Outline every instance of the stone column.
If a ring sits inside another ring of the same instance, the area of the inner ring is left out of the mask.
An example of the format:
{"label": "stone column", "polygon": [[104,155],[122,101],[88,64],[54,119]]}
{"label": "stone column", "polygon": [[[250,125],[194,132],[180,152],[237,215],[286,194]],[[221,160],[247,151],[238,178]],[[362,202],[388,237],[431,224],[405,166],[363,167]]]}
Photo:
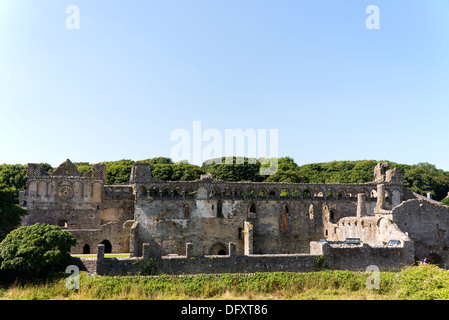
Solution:
{"label": "stone column", "polygon": [[253,226],[251,222],[245,221],[244,222],[244,255],[249,255],[253,254]]}
{"label": "stone column", "polygon": [[137,252],[138,234],[138,226],[139,222],[137,221],[135,221],[131,227],[129,232],[130,232],[130,241],[129,245],[130,257],[134,257],[137,256]]}
{"label": "stone column", "polygon": [[378,184],[377,187],[377,203],[376,207],[379,209],[385,209],[385,185],[383,184]]}
{"label": "stone column", "polygon": [[142,258],[143,260],[147,260],[149,259],[150,247],[149,243],[145,243],[144,242],[143,247],[142,251],[143,249]]}
{"label": "stone column", "polygon": [[357,196],[357,218],[359,218],[367,215],[366,202],[366,194],[364,193],[359,193]]}
{"label": "stone column", "polygon": [[234,257],[236,253],[236,244],[232,242],[230,243],[229,243],[228,247],[229,255],[230,257]]}
{"label": "stone column", "polygon": [[186,258],[189,259],[192,257],[193,257],[193,243],[190,242],[186,244]]}
{"label": "stone column", "polygon": [[97,261],[103,260],[104,258],[105,245],[101,244],[98,245],[97,257]]}
{"label": "stone column", "polygon": [[103,244],[99,244],[98,246],[96,266],[96,273],[100,275],[103,275],[104,273],[104,265],[103,267],[104,261],[104,251],[105,247]]}

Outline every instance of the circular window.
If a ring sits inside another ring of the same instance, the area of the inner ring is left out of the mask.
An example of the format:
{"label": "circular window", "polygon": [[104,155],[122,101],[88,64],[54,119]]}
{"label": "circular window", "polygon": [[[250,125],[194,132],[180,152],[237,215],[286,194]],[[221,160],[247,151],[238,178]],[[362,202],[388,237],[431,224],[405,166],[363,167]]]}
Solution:
{"label": "circular window", "polygon": [[59,189],[58,194],[58,195],[60,199],[65,201],[69,200],[73,197],[74,193],[72,188],[69,186],[63,186]]}

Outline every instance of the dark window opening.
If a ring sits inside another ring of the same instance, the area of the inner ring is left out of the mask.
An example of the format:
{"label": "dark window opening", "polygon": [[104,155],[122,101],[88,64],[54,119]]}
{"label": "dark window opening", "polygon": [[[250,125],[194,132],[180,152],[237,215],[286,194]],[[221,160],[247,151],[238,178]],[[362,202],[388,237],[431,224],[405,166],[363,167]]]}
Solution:
{"label": "dark window opening", "polygon": [[332,208],[330,211],[330,219],[333,220],[334,218],[334,211]]}
{"label": "dark window opening", "polygon": [[256,218],[256,207],[254,203],[252,203],[249,207],[248,209],[247,216],[249,218]]}
{"label": "dark window opening", "polygon": [[256,213],[256,208],[254,203],[252,204],[251,205],[249,209],[249,212],[252,213]]}
{"label": "dark window opening", "polygon": [[223,216],[222,208],[222,204],[221,201],[218,201],[217,204],[217,216],[218,218],[222,218]]}
{"label": "dark window opening", "polygon": [[220,249],[218,252],[218,255],[227,255],[226,251],[224,249]]}
{"label": "dark window opening", "polygon": [[58,226],[62,228],[66,228],[68,227],[67,220],[59,220],[58,222]]}

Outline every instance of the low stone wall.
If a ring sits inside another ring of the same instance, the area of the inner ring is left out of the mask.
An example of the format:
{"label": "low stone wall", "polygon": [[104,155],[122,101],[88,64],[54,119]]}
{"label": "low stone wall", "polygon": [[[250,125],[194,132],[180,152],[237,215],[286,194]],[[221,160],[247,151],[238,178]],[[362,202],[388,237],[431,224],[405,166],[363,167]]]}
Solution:
{"label": "low stone wall", "polygon": [[377,243],[376,244],[362,243],[357,245],[345,244],[311,242],[311,252],[318,255],[322,254],[325,258],[325,264],[329,269],[338,270],[365,271],[368,266],[374,265],[381,271],[390,271],[397,270],[410,265],[414,264],[414,246],[412,241],[401,242],[401,245],[390,246]]}
{"label": "low stone wall", "polygon": [[368,266],[374,265],[381,271],[396,270],[414,263],[413,244],[408,242],[398,246],[371,245],[364,243],[357,245],[340,245],[325,243],[311,242],[311,254],[244,255],[235,255],[235,246],[232,242],[229,246],[230,255],[224,256],[191,256],[192,248],[188,243],[185,256],[175,256],[149,257],[148,245],[143,247],[144,257],[122,258],[104,258],[104,246],[99,245],[97,258],[78,258],[74,259],[76,265],[80,266],[80,270],[101,275],[116,276],[137,275],[142,274],[155,275],[168,274],[172,275],[195,274],[240,273],[275,272],[309,272],[321,270],[323,267],[336,270],[366,271]]}
{"label": "low stone wall", "polygon": [[85,271],[91,274],[93,274],[97,273],[97,258],[74,257],[73,257],[73,261],[72,259],[73,264],[79,267],[80,271]]}

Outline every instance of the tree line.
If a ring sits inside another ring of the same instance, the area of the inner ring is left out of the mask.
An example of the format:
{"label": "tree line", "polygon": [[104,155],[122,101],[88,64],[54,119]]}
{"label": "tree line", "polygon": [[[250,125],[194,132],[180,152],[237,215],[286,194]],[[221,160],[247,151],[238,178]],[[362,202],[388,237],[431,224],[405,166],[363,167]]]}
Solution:
{"label": "tree line", "polygon": [[[139,161],[151,164],[151,171],[153,176],[166,181],[189,181],[199,179],[201,175],[209,173],[215,178],[227,181],[281,182],[306,183],[364,183],[373,181],[374,168],[378,162],[389,162],[391,168],[398,167],[404,175],[404,183],[411,191],[424,195],[430,192],[435,200],[441,201],[447,196],[449,189],[449,172],[441,169],[437,169],[435,165],[428,163],[419,163],[415,165],[400,164],[389,161],[368,160],[354,161],[337,161],[299,165],[290,157],[278,158],[278,170],[273,175],[265,176],[259,174],[261,167],[265,166],[263,159],[233,158],[231,164],[225,163],[225,158],[211,159],[199,166],[183,162],[175,164],[170,158],[158,157]],[[18,203],[18,193],[26,187],[26,165],[15,164],[11,165],[3,164],[0,168],[0,189],[7,189],[12,192],[15,203]],[[132,160],[105,161],[107,173],[106,184],[128,184],[132,166],[137,162]],[[82,174],[87,172],[92,168],[92,164],[85,162],[74,163]],[[43,170],[49,173],[55,170],[48,164],[42,163]]]}

